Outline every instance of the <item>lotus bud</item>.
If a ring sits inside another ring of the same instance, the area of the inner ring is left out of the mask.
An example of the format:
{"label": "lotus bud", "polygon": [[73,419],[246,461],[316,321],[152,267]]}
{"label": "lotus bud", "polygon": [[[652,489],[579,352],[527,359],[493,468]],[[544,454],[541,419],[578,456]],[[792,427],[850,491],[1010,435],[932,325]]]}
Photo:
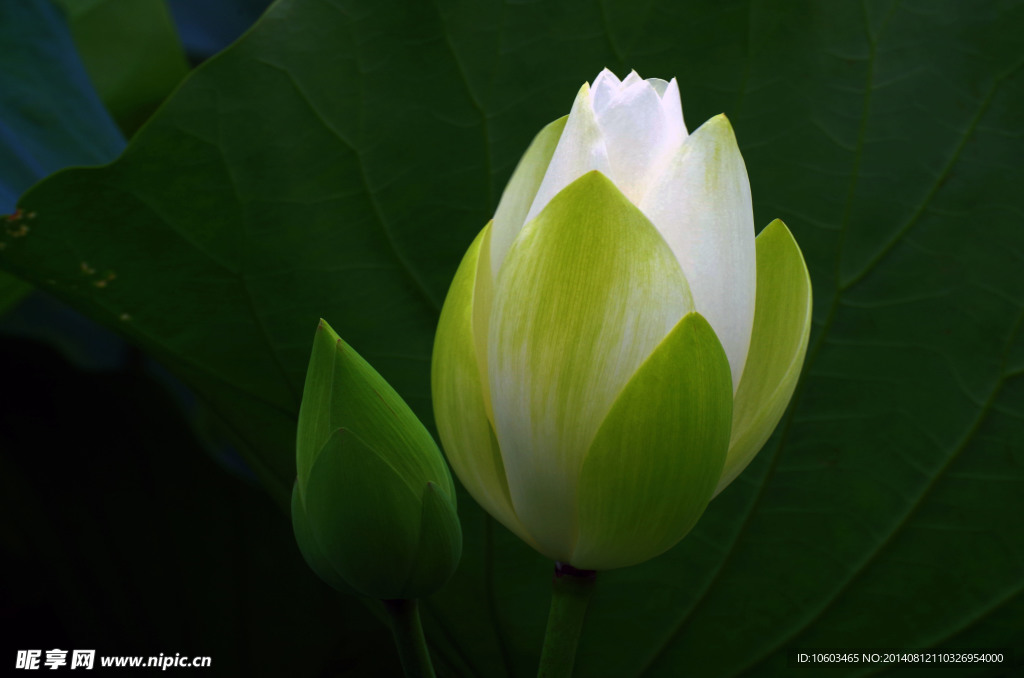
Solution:
{"label": "lotus bud", "polygon": [[607,70],[580,89],[569,114],[541,129],[516,168],[494,214],[465,254],[446,298],[437,332],[432,365],[432,386],[437,427],[451,466],[477,502],[519,537],[550,558],[583,570],[605,570],[642,562],[671,548],[694,526],[710,500],[742,471],[769,437],[793,393],[806,350],[811,314],[811,284],[801,252],[786,226],[777,219],[755,236],[748,177],[730,122],[720,114],[689,134],[684,124],[677,82],[628,76],[623,81]]}
{"label": "lotus bud", "polygon": [[322,579],[339,590],[387,600],[424,597],[440,588],[453,572],[460,558],[462,541],[453,482],[442,455],[427,430],[391,386],[322,320],[315,337],[300,409],[297,437],[297,477],[292,496],[292,520],[297,542],[308,564]]}

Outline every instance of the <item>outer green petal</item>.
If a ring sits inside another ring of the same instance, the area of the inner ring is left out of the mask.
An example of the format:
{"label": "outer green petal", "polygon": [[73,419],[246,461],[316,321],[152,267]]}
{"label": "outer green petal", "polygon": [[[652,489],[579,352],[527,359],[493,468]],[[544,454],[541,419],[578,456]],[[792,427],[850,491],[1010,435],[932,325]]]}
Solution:
{"label": "outer green petal", "polygon": [[351,594],[356,593],[338,572],[324,554],[314,535],[308,520],[297,481],[293,488],[291,507],[291,513],[293,529],[299,549],[308,565],[321,579],[340,592]]}
{"label": "outer green petal", "polygon": [[371,449],[381,455],[418,497],[426,481],[438,482],[449,496],[454,496],[454,486],[442,456],[431,436],[403,400],[385,380],[322,320],[315,339],[300,412],[297,439],[297,459],[300,488],[306,482],[317,455],[330,435],[338,429],[344,428],[355,434]]}
{"label": "outer green petal", "polygon": [[462,531],[453,501],[435,483],[427,483],[423,493],[419,543],[413,566],[403,593],[402,598],[420,598],[435,592],[443,582],[448,580],[458,565],[462,550]]}
{"label": "outer green petal", "polygon": [[330,439],[316,459],[303,496],[311,531],[325,558],[350,585],[364,595],[384,599],[400,598],[411,571],[417,551],[422,510],[419,492],[414,493],[389,462],[349,430],[339,429]]}
{"label": "outer green petal", "polygon": [[745,468],[768,439],[784,412],[796,386],[806,352],[811,323],[812,295],[810,278],[801,252],[791,233],[781,220],[774,220],[756,238],[757,288],[754,320],[750,349],[742,378],[735,396],[731,442],[726,464],[715,494],[726,487]]}
{"label": "outer green petal", "polygon": [[[488,265],[485,244],[491,231],[489,224],[479,234],[465,255],[453,281],[441,313],[433,351],[432,372],[432,393],[436,424],[449,462],[467,490],[481,506],[518,536],[534,546],[534,541],[517,517],[512,504],[500,451],[495,440],[487,410],[487,395],[482,384],[474,332],[474,307],[482,303],[476,298],[475,287],[478,277],[478,262],[482,269]],[[482,280],[488,290],[490,285],[488,280]]]}
{"label": "outer green petal", "polygon": [[724,465],[729,442],[732,413],[732,383],[728,359],[712,328],[702,316],[692,312],[683,318],[632,378],[603,422],[583,466],[579,483],[579,538],[570,562],[576,568],[602,570],[628,566],[650,559],[673,546],[695,525],[711,497]]}
{"label": "outer green petal", "polygon": [[494,216],[494,247],[491,253],[491,269],[496,270],[500,267],[502,260],[526,221],[527,215],[540,187],[569,116],[563,116],[544,127],[533,140],[514,171],[503,193]]}
{"label": "outer green petal", "polygon": [[316,457],[337,427],[332,426],[331,400],[337,351],[338,337],[322,319],[315,334],[300,407],[296,446],[297,480],[301,492],[305,491],[307,479]]}
{"label": "outer green petal", "polygon": [[490,398],[489,379],[487,366],[489,319],[493,303],[494,277],[491,266],[490,248],[494,230],[492,221],[480,236],[480,252],[476,259],[475,282],[472,295],[472,331],[475,343],[475,354],[480,376],[481,392],[487,417],[493,426],[493,412]]}
{"label": "outer green petal", "polygon": [[498,275],[490,321],[488,367],[494,423],[515,511],[547,556],[566,561],[571,556],[576,530],[576,485],[582,462],[600,425],[628,380],[683,316],[693,309],[687,282],[673,254],[654,226],[604,175],[591,171],[570,184],[525,228],[509,252]]}

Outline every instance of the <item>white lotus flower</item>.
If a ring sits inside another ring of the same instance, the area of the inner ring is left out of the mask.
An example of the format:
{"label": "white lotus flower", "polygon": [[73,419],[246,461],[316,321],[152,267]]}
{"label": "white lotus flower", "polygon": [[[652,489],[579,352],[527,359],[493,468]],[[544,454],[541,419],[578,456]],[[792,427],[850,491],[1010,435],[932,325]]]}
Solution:
{"label": "white lotus flower", "polygon": [[621,81],[607,69],[579,92],[569,115],[546,126],[533,141],[507,185],[494,218],[477,237],[460,265],[442,311],[434,350],[433,391],[438,428],[451,465],[474,498],[506,526],[544,554],[582,569],[607,569],[640,562],[669,549],[693,527],[711,497],[735,478],[767,440],[791,397],[803,361],[810,324],[810,282],[800,251],[785,225],[776,219],[755,239],[748,178],[729,121],[721,114],[687,135],[676,81],[643,80],[634,72]]}

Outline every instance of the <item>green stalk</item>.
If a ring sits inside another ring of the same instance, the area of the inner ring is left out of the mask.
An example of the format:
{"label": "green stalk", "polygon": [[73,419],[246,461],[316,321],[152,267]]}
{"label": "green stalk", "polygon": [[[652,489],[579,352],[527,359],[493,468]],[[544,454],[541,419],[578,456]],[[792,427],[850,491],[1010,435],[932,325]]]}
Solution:
{"label": "green stalk", "polygon": [[588,603],[593,593],[596,579],[596,572],[587,570],[579,570],[569,565],[556,562],[550,611],[538,673],[538,678],[571,678],[576,652]]}
{"label": "green stalk", "polygon": [[418,601],[414,599],[383,600],[382,602],[390,617],[392,631],[406,678],[435,678],[434,672],[418,611]]}

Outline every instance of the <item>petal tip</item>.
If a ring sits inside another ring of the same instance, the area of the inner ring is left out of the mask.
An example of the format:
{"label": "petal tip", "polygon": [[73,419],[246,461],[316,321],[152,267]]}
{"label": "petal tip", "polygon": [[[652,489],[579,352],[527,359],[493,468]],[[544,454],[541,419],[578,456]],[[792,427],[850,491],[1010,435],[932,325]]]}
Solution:
{"label": "petal tip", "polygon": [[739,152],[738,143],[733,126],[725,113],[720,113],[704,122],[693,134],[694,139],[702,139],[701,143],[709,147],[728,148]]}
{"label": "petal tip", "polygon": [[710,131],[714,131],[720,134],[728,133],[732,134],[733,130],[730,119],[724,112],[714,116],[706,121],[703,126],[708,127]]}
{"label": "petal tip", "polygon": [[783,239],[797,254],[805,270],[806,270],[806,262],[798,242],[785,222],[779,218],[774,218],[758,235],[758,239],[763,235],[769,240],[773,240],[777,238]]}
{"label": "petal tip", "polygon": [[696,332],[709,333],[714,336],[716,341],[721,345],[721,341],[718,336],[713,327],[706,317],[696,310],[691,310],[682,317],[679,324],[685,326],[689,326],[692,332]]}
{"label": "petal tip", "polygon": [[606,184],[615,187],[614,182],[604,173],[597,169],[592,169],[581,175],[574,183],[578,183],[582,185],[593,185]]}

